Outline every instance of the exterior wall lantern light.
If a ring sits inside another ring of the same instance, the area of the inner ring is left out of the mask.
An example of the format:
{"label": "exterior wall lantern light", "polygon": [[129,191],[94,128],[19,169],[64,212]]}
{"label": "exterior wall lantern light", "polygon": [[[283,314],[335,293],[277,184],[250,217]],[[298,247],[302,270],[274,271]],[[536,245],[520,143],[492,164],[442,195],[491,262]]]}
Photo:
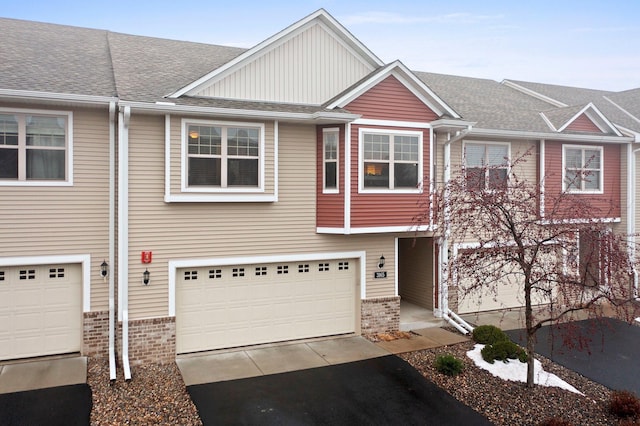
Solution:
{"label": "exterior wall lantern light", "polygon": [[143,273],[143,283],[144,285],[148,285],[150,282],[150,273],[147,268],[145,270]]}
{"label": "exterior wall lantern light", "polygon": [[109,271],[109,266],[105,259],[100,266],[100,274],[104,281],[108,277]]}
{"label": "exterior wall lantern light", "polygon": [[381,269],[384,267],[385,263],[385,258],[382,254],[379,259],[378,268]]}

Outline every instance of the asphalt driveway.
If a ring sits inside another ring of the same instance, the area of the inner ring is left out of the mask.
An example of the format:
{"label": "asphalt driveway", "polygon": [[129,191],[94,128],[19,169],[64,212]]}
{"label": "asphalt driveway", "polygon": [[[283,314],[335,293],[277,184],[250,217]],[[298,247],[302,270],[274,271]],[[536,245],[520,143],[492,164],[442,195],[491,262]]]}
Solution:
{"label": "asphalt driveway", "polygon": [[55,426],[84,426],[90,424],[90,415],[92,407],[92,393],[88,384],[84,383],[33,390],[0,394],[0,423],[4,426],[42,425]]}
{"label": "asphalt driveway", "polygon": [[[619,320],[608,318],[604,318],[599,320],[591,319],[571,323],[574,329],[568,331],[566,326],[545,326],[538,330],[535,351],[561,365],[605,386],[615,390],[630,390],[640,397],[640,370],[637,365],[640,358],[640,327],[628,324]],[[563,344],[563,340],[567,333],[573,336],[580,336],[586,339],[586,346],[570,348]],[[524,329],[505,331],[517,344],[526,345]]]}
{"label": "asphalt driveway", "polygon": [[221,382],[188,386],[187,389],[199,412],[204,425],[387,425],[391,424],[420,425],[491,425],[488,419],[460,402],[426,379],[405,361],[392,355],[352,362],[296,371]]}

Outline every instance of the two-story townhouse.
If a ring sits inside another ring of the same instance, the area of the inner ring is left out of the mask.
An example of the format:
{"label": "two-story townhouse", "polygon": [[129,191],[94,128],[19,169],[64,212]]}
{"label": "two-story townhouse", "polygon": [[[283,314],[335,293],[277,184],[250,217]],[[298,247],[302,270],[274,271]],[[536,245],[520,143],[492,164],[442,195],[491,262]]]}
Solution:
{"label": "two-story townhouse", "polygon": [[[440,317],[450,309],[465,312],[515,306],[518,300],[510,289],[501,292],[498,304],[460,304],[453,284],[443,273],[450,249],[434,223],[433,190],[474,155],[482,158],[495,150],[504,158],[531,147],[539,154],[524,172],[534,180],[551,168],[565,169],[557,160],[563,150],[595,150],[602,155],[602,191],[622,200],[611,218],[613,224],[635,230],[634,194],[637,187],[632,141],[639,123],[618,122],[619,116],[633,122],[635,98],[626,96],[625,109],[606,110],[593,100],[575,109],[550,104],[548,98],[510,83],[413,72],[398,61],[385,64],[324,10],[318,10],[249,50],[159,39],[0,18],[3,33],[11,34],[0,52],[0,191],[3,201],[0,264],[0,341],[7,350],[0,360],[70,352],[110,357],[114,378],[116,350],[121,355],[126,377],[130,377],[129,362],[168,361],[178,354],[331,335],[398,330],[405,302],[424,309],[429,317]],[[51,349],[44,343],[49,340],[68,342]],[[59,299],[74,306],[53,304]]]}

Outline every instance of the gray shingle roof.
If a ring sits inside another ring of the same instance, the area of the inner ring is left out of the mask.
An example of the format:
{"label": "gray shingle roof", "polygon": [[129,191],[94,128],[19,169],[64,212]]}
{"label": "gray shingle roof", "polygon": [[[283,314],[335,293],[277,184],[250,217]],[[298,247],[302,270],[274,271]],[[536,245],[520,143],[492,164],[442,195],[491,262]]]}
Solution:
{"label": "gray shingle roof", "polygon": [[540,115],[540,111],[549,109],[549,104],[512,89],[493,80],[464,77],[422,72],[414,73],[440,97],[462,115],[463,119],[477,122],[476,127],[489,129],[512,130],[519,130],[535,132],[546,132],[551,131]]}
{"label": "gray shingle roof", "polygon": [[100,96],[116,96],[116,91],[114,83],[106,31],[0,18],[0,41],[2,45],[0,49],[0,88],[6,89]]}

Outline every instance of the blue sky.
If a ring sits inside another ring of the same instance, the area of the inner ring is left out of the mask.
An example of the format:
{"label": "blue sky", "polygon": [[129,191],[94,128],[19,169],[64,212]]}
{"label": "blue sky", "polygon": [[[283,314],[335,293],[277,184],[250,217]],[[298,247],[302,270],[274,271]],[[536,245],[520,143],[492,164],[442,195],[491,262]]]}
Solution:
{"label": "blue sky", "polygon": [[640,2],[629,0],[591,1],[482,1],[460,0],[453,2],[418,0],[323,1],[319,0],[291,1],[236,1],[158,0],[154,1],[116,0],[95,2],[91,0],[75,1],[42,0],[14,2],[0,0],[0,16],[102,29],[133,34],[217,44],[250,47],[318,9],[323,7],[386,63],[398,59],[414,70],[486,78],[500,81],[504,78],[618,91],[640,87]]}

